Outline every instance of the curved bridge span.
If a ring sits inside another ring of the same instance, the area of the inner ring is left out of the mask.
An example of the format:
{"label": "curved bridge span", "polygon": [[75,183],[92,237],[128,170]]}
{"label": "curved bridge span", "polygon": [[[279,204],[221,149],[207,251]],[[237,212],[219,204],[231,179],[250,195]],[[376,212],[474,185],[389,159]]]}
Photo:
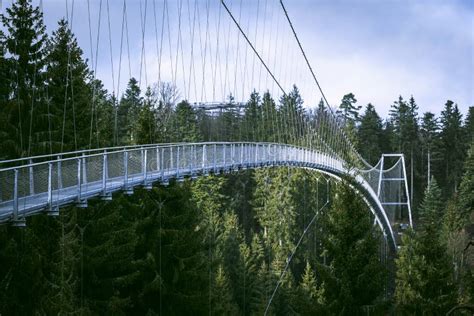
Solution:
{"label": "curved bridge span", "polygon": [[[168,184],[172,178],[180,181],[186,177],[194,178],[203,175],[242,169],[278,166],[290,166],[317,170],[336,178],[351,178],[351,186],[361,194],[373,213],[392,250],[396,251],[397,243],[393,229],[394,221],[388,214],[387,209],[396,203],[409,205],[409,201],[386,202],[382,197],[384,182],[403,181],[407,178],[394,178],[389,174],[393,168],[383,170],[384,155],[378,169],[365,170],[349,169],[342,159],[335,158],[315,150],[287,144],[247,142],[214,142],[210,143],[184,143],[162,144],[109,148],[94,150],[87,150],[61,154],[53,156],[41,156],[0,162],[0,223],[10,222],[14,225],[21,226],[25,225],[25,217],[44,212],[51,215],[57,215],[61,206],[75,204],[80,207],[86,207],[88,198],[99,197],[106,200],[112,199],[112,193],[121,190],[128,194],[133,193],[134,187],[141,186],[149,188],[155,183]],[[409,219],[411,224],[411,212],[409,208]]]}

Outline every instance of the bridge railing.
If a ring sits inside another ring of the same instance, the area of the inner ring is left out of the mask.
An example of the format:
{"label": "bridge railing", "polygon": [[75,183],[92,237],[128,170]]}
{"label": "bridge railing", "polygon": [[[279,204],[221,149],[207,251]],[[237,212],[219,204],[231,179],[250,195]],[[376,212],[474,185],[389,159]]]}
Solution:
{"label": "bridge railing", "polygon": [[[342,163],[337,162],[325,155],[302,147],[272,143],[236,143],[221,142],[217,143],[201,143],[146,145],[145,146],[76,152],[61,155],[53,160],[41,161],[47,156],[41,156],[36,162],[0,169],[0,222],[11,219],[17,221],[32,213],[45,209],[55,215],[59,206],[74,202],[84,206],[88,197],[99,195],[104,198],[110,197],[111,193],[118,190],[129,192],[137,185],[151,186],[153,182],[160,181],[166,185],[171,177],[180,180],[185,176],[193,176],[203,173],[226,171],[237,168],[245,168],[287,162],[309,163],[326,159],[324,163],[328,168],[342,168]],[[18,162],[24,163],[23,159]]]}

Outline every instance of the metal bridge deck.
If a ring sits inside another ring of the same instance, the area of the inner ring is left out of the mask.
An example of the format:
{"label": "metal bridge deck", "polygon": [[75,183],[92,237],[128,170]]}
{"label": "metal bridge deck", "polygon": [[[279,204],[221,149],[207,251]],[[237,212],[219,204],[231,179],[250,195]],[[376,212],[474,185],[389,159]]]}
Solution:
{"label": "metal bridge deck", "polygon": [[[151,187],[152,183],[159,182],[166,185],[170,179],[182,179],[186,176],[195,176],[222,172],[244,168],[256,168],[268,166],[293,166],[318,170],[338,178],[345,175],[352,177],[358,185],[356,189],[362,192],[384,234],[392,241],[392,246],[397,247],[391,223],[384,209],[383,203],[393,203],[379,198],[385,170],[360,171],[347,169],[342,159],[311,149],[290,145],[270,143],[239,143],[190,143],[149,145],[121,148],[82,151],[62,154],[55,159],[51,156],[35,157],[0,163],[0,167],[10,164],[14,166],[0,168],[0,222],[11,222],[17,225],[24,225],[24,218],[44,211],[55,216],[58,212],[59,207],[75,203],[79,206],[87,206],[87,200],[94,197],[110,199],[113,192],[123,190],[129,193],[133,192],[133,188],[139,186]],[[388,174],[389,179],[394,178]]]}

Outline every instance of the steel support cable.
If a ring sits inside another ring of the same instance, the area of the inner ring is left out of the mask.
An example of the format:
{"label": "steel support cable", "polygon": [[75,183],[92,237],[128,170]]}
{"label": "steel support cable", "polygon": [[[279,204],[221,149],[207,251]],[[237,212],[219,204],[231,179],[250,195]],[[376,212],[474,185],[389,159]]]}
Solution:
{"label": "steel support cable", "polygon": [[[213,56],[212,51],[212,43],[210,35],[210,24],[209,20],[210,14],[210,0],[206,1],[206,26],[205,47],[205,63],[209,61],[211,73],[212,74],[214,67],[212,56]],[[209,100],[207,94],[207,90],[205,89],[206,85],[204,79],[202,87],[204,90],[204,98],[207,102]],[[205,76],[205,70],[203,73],[203,78],[205,78],[208,76]],[[208,59],[208,55],[209,53],[209,57]],[[203,68],[206,69],[206,67]]]}
{"label": "steel support cable", "polygon": [[[257,0],[256,20],[255,26],[255,30],[254,41],[256,44],[257,46],[258,40],[258,36],[257,38],[258,33],[259,23],[260,0]],[[251,84],[255,83],[254,82],[255,66],[255,55],[253,55],[252,62],[252,71]],[[261,92],[260,90],[259,93]]]}
{"label": "steel support cable", "polygon": [[158,71],[158,85],[159,87],[160,77],[160,57],[158,41],[158,28],[157,24],[156,7],[156,1],[154,0],[152,1],[153,9],[153,15],[155,42],[156,55]]}
{"label": "steel support cable", "polygon": [[221,16],[221,6],[219,6],[218,13],[218,17],[216,31],[217,35],[216,36],[216,47],[215,62],[214,75],[214,79],[212,99],[214,102],[216,99],[216,92],[217,70],[218,64],[220,69],[219,75],[220,73],[220,80],[221,88],[223,91],[222,75],[221,71],[222,71],[220,64],[219,47],[220,34]]}
{"label": "steel support cable", "polygon": [[[272,34],[273,36],[273,25],[270,25],[270,29],[268,43],[267,53],[268,55],[267,60],[269,67],[272,61],[271,56]],[[273,88],[274,86],[270,89],[268,81],[268,73],[267,71],[265,78],[265,88],[267,88],[275,98],[277,97],[275,93]],[[274,7],[272,4],[271,6],[270,23],[273,23],[274,11]],[[262,49],[263,55],[265,52],[265,46],[264,45]]]}
{"label": "steel support cable", "polygon": [[[237,77],[239,65],[240,49],[240,36],[237,36],[236,60],[235,64],[234,73],[234,87],[233,89],[234,101],[238,94],[237,87]],[[241,22],[242,4],[242,0],[240,0],[239,5],[239,25]],[[242,124],[236,123],[239,124],[239,139],[241,139],[242,135],[242,130],[241,125]],[[238,113],[237,118],[237,120],[240,115],[240,113]],[[231,113],[232,112],[234,110],[230,109]]]}
{"label": "steel support cable", "polygon": [[140,62],[139,81],[139,87],[141,87],[142,71],[142,67],[144,71],[145,83],[145,89],[146,89],[148,85],[147,70],[146,55],[145,40],[146,26],[147,10],[147,0],[145,0],[145,7],[146,8],[142,9],[142,1],[140,0],[139,4],[140,14],[140,21],[142,37],[141,58]]}
{"label": "steel support cable", "polygon": [[329,194],[327,191],[327,198],[326,203],[317,210],[313,216],[311,220],[305,228],[290,256],[287,260],[287,262],[284,269],[281,273],[278,281],[267,304],[264,314],[266,316],[269,310],[270,306],[277,291],[280,286],[284,276],[285,275],[294,256],[297,250],[308,230],[312,225],[315,220],[319,214],[329,203]]}
{"label": "steel support cable", "polygon": [[236,20],[227,6],[224,0],[220,0],[222,4],[242,35],[250,46],[255,54],[256,54],[260,61],[274,81],[275,81],[279,88],[286,97],[286,93],[280,84],[266,64],[249,39],[246,34],[242,29],[239,24]]}
{"label": "steel support cable", "polygon": [[128,8],[125,2],[125,9],[124,7],[125,13],[125,17],[124,15],[125,21],[125,31],[127,44],[127,48],[128,66],[128,70],[129,78],[133,77],[132,76],[131,67],[131,63],[130,44],[129,36],[128,19]]}
{"label": "steel support cable", "polygon": [[196,10],[196,6],[197,2],[195,2],[193,14],[192,24],[192,28],[191,25],[191,20],[190,5],[189,0],[187,0],[188,10],[188,14],[189,28],[191,40],[190,62],[190,68],[188,83],[188,87],[189,99],[191,99],[190,94],[191,96],[191,87],[192,75],[194,75],[194,81],[193,79],[194,85],[195,97],[196,99],[196,79],[195,75],[194,56],[194,38],[195,32]]}
{"label": "steel support cable", "polygon": [[221,14],[222,8],[223,7],[219,6],[219,15],[217,20],[216,33],[217,33],[216,38],[216,55],[215,59],[214,76],[214,82],[212,88],[212,100],[215,101],[216,99],[216,95],[217,75],[217,66],[219,65],[220,70],[219,74],[220,76],[221,90],[223,86],[222,81],[222,75],[221,70],[222,72],[222,68],[220,65],[220,57],[218,60],[219,54],[219,43],[221,28]]}
{"label": "steel support cable", "polygon": [[50,104],[49,91],[48,85],[46,85],[45,90],[46,96],[46,100],[48,115],[48,125],[49,143],[50,154],[51,156],[53,151],[52,148],[52,140],[51,121],[51,117]]}
{"label": "steel support cable", "polygon": [[165,11],[164,7],[165,3],[163,4],[162,17],[161,31],[160,38],[160,48],[159,52],[158,71],[158,89],[160,89],[161,83],[161,66],[162,58],[163,52],[162,54],[163,49],[163,45],[164,27],[165,15]]}
{"label": "steel support cable", "polygon": [[279,0],[280,3],[283,10],[288,21],[294,36],[302,53],[308,67],[316,84],[323,98],[331,111],[332,112],[333,112],[319,83],[309,62],[304,51],[297,35],[290,18],[285,7],[283,3],[283,0]]}
{"label": "steel support cable", "polygon": [[[199,42],[199,46],[201,61],[200,59],[201,65],[200,63],[201,71],[202,72],[204,72],[204,66],[203,62],[204,58],[203,50],[204,52],[203,46],[202,31],[201,24],[201,20],[202,19],[198,18],[198,26]],[[201,12],[198,4],[197,7],[197,13],[198,17],[201,17]],[[201,96],[199,100],[200,101],[202,102],[203,101],[202,96],[202,89],[201,92]],[[196,99],[198,99],[198,97],[196,94]]]}
{"label": "steel support cable", "polygon": [[[114,104],[114,106],[118,97],[118,95],[116,99],[115,88],[115,76],[114,71],[113,54],[113,50],[111,34],[110,13],[109,4],[109,0],[107,0],[106,3],[108,28],[110,57],[111,68],[112,86],[112,96]],[[115,111],[114,121],[115,123],[114,134],[117,134],[116,127],[117,129],[117,106],[115,106]],[[120,63],[121,61],[121,51],[120,53]],[[123,25],[122,27],[122,32],[123,30]],[[120,65],[119,64],[119,69],[120,69]],[[122,46],[122,41],[121,44]],[[119,71],[120,74],[120,70]]]}
{"label": "steel support cable", "polygon": [[114,104],[114,114],[115,112],[114,119],[114,143],[116,147],[118,144],[118,131],[117,133],[118,125],[118,111],[120,91],[121,71],[122,62],[123,42],[125,22],[126,6],[126,0],[123,0],[122,16],[121,33],[120,45],[119,62],[118,69],[117,90],[117,97],[113,100]]}
{"label": "steel support cable", "polygon": [[16,78],[16,97],[18,112],[18,126],[20,137],[20,154],[22,158],[24,154],[23,142],[23,138],[22,121],[20,96],[19,73],[19,66],[18,45],[16,38],[14,41],[15,43],[14,48],[15,54],[15,66],[16,74],[15,72]]}
{"label": "steel support cable", "polygon": [[[223,99],[225,103],[225,101],[227,97],[227,84],[228,78],[229,58],[229,52],[231,28],[232,20],[230,19],[229,21],[227,34],[226,39],[227,39],[225,53],[225,69],[224,82]],[[229,85],[230,87],[230,83],[229,81]]]}
{"label": "steel support cable", "polygon": [[170,62],[171,69],[170,70],[172,78],[173,88],[173,90],[176,86],[176,79],[174,75],[174,70],[172,49],[171,36],[170,28],[169,9],[167,0],[164,0],[164,6],[166,14],[167,25],[168,41],[169,52]]}
{"label": "steel support cable", "polygon": [[201,96],[201,100],[207,99],[207,97],[204,86],[205,88],[206,79],[205,81],[206,75],[206,68],[207,52],[209,33],[209,1],[210,0],[206,1],[206,29],[204,45],[203,60],[203,72],[202,81]]}
{"label": "steel support cable", "polygon": [[[335,116],[335,114],[330,105],[320,85],[310,64],[308,59],[294,28],[285,6],[284,7],[283,0],[280,0],[280,4],[283,10],[291,28],[294,36],[296,40],[304,58],[307,65],[316,84],[321,94],[331,113]],[[350,143],[351,151],[352,151],[356,152],[354,148],[352,143]],[[345,140],[348,141],[347,136],[343,132]]]}
{"label": "steel support cable", "polygon": [[[73,119],[74,139],[75,149],[76,151],[78,146],[77,143],[77,138],[76,117],[75,104],[74,89],[74,85],[73,70],[71,66],[69,66],[70,75],[71,89],[71,97],[72,109]],[[75,0],[72,0],[71,11],[71,21],[70,26],[71,36],[73,35],[72,31],[74,18],[74,14]],[[67,63],[70,63],[71,57],[71,49],[69,46],[69,50],[68,54],[69,62]]]}
{"label": "steel support cable", "polygon": [[90,67],[93,68],[94,64],[94,54],[93,49],[92,30],[91,22],[90,5],[90,0],[87,0],[88,19],[89,31],[90,57]]}
{"label": "steel support cable", "polygon": [[[265,0],[264,11],[263,31],[262,34],[262,51],[264,51],[265,41],[266,28],[266,24],[267,18],[266,20],[267,14],[267,10],[268,0]],[[261,83],[262,71],[262,67],[259,67],[259,71],[258,88],[260,92],[261,90]],[[258,42],[256,39],[256,43]]]}
{"label": "steel support cable", "polygon": [[[247,84],[247,78],[248,70],[247,66],[248,56],[248,51],[249,51],[248,47],[246,47],[245,52],[244,67],[242,72],[243,72],[242,87],[242,95],[241,99],[242,101],[244,100],[246,96],[245,95],[246,85],[251,89],[247,90],[251,93],[252,91],[252,87]],[[248,15],[247,24],[247,33],[250,33],[250,15]]]}
{"label": "steel support cable", "polygon": [[[47,108],[48,116],[48,128],[49,144],[50,154],[52,154],[52,140],[51,121],[50,102],[49,95],[49,91],[48,84],[46,84],[45,87],[45,92]],[[40,0],[40,4],[39,7],[42,14],[44,14],[43,9],[43,5],[42,0]],[[1,9],[1,3],[0,5],[0,11]]]}
{"label": "steel support cable", "polygon": [[[276,63],[276,54],[278,45],[279,31],[279,19],[277,19],[276,33],[275,46],[273,61],[273,69],[275,69]],[[271,111],[272,133],[276,130],[275,125],[278,126],[278,115],[276,111]],[[271,62],[271,54],[272,50],[271,50],[273,30],[273,26],[271,29],[270,27],[270,34],[269,41],[268,45],[269,63]],[[272,87],[271,89],[273,97],[275,98],[279,97],[274,93],[274,81],[272,81]],[[273,21],[274,15],[274,6],[272,6],[271,15],[271,21]],[[265,84],[268,88],[268,75],[267,73]],[[272,135],[274,140],[276,139],[274,135]]]}
{"label": "steel support cable", "polygon": [[[276,21],[276,31],[274,43],[274,49],[273,66],[272,68],[276,75],[277,73],[277,57],[278,47],[280,35],[280,16],[281,15],[277,14]],[[273,94],[274,86],[274,82],[272,82],[272,92]],[[273,21],[274,11],[272,8],[272,19]],[[270,47],[272,43],[270,41],[269,46],[269,52],[271,49],[271,47]]]}
{"label": "steel support cable", "polygon": [[[234,72],[234,82],[233,93],[236,98],[237,94],[237,78],[240,53],[240,36],[237,36],[237,46],[235,52],[236,58]],[[242,4],[242,0],[240,0],[239,5],[239,15],[238,19],[239,25],[241,22]]]}
{"label": "steel support cable", "polygon": [[[92,146],[93,130],[94,118],[94,113],[96,112],[95,105],[95,99],[97,87],[96,79],[95,81],[97,70],[97,63],[99,46],[100,32],[101,21],[102,5],[102,0],[100,0],[99,4],[98,21],[95,56],[93,67],[93,77],[92,79],[93,87],[91,105],[91,120],[90,131],[89,148],[93,147]],[[98,141],[98,134],[97,136],[97,143]],[[90,29],[91,27],[91,24],[89,24]],[[97,122],[96,123],[96,129],[97,127]],[[90,34],[92,31],[90,30]],[[97,121],[96,117],[95,121]]]}
{"label": "steel support cable", "polygon": [[37,70],[38,56],[37,57],[38,52],[36,51],[34,54],[35,58],[34,65],[34,69],[32,87],[31,105],[30,116],[29,132],[28,143],[28,156],[30,156],[30,151],[31,147],[33,123],[33,117],[35,102],[35,93],[37,89],[36,84],[36,74]]}
{"label": "steel support cable", "polygon": [[[185,66],[185,62],[183,48],[182,32],[181,23],[179,23],[179,44],[181,56],[182,72],[183,82],[184,96],[185,99],[189,99],[189,92],[187,89],[186,79]],[[183,0],[180,0],[179,17],[179,18],[181,22],[182,12]]]}
{"label": "steel support cable", "polygon": [[[61,144],[60,151],[63,152],[64,141],[65,125],[66,121],[67,101],[67,94],[69,77],[70,57],[70,45],[71,44],[67,43],[67,55],[68,53],[67,60],[66,70],[65,87],[64,95],[63,112],[62,128],[61,139]],[[66,0],[66,22],[69,23],[69,19],[68,0]]]}

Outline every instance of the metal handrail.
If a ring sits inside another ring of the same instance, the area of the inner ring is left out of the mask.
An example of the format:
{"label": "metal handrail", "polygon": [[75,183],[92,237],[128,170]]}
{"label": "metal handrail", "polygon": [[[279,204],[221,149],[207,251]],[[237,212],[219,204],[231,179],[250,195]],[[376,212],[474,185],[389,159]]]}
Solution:
{"label": "metal handrail", "polygon": [[[134,186],[141,185],[148,187],[156,180],[165,183],[171,178],[181,179],[188,174],[192,177],[199,173],[226,171],[232,168],[245,167],[256,168],[271,165],[284,165],[315,169],[337,177],[345,174],[357,180],[368,194],[380,210],[378,222],[383,224],[387,234],[393,236],[393,232],[381,202],[375,193],[378,189],[364,177],[359,177],[357,170],[347,168],[343,160],[328,153],[305,147],[271,142],[198,142],[194,143],[178,143],[137,145],[126,147],[116,147],[79,151],[61,154],[40,156],[40,158],[57,157],[53,160],[41,161],[0,169],[0,175],[4,175],[5,183],[0,182],[0,190],[7,188],[6,198],[2,203],[0,194],[0,222],[4,222],[6,217],[13,213],[13,221],[19,221],[19,214],[27,215],[34,214],[48,207],[50,212],[56,214],[55,208],[75,201],[80,204],[86,204],[83,200],[97,195],[108,196],[113,192],[120,190],[131,192]],[[67,190],[67,200],[59,196]],[[128,158],[136,152],[140,153],[131,160]],[[36,181],[40,181],[40,189],[35,188]],[[110,156],[119,153],[111,162]],[[109,172],[112,166],[114,170],[112,177]],[[103,157],[100,159],[88,160],[88,158]],[[110,188],[108,183],[114,183],[114,187]],[[150,161],[156,161],[156,164],[150,165]],[[132,165],[131,173],[129,173],[130,162]],[[63,188],[63,180],[68,183]],[[65,162],[76,161],[71,165]],[[70,175],[66,179],[63,173]],[[33,157],[27,160],[33,161]],[[88,178],[91,174],[93,179]]]}

